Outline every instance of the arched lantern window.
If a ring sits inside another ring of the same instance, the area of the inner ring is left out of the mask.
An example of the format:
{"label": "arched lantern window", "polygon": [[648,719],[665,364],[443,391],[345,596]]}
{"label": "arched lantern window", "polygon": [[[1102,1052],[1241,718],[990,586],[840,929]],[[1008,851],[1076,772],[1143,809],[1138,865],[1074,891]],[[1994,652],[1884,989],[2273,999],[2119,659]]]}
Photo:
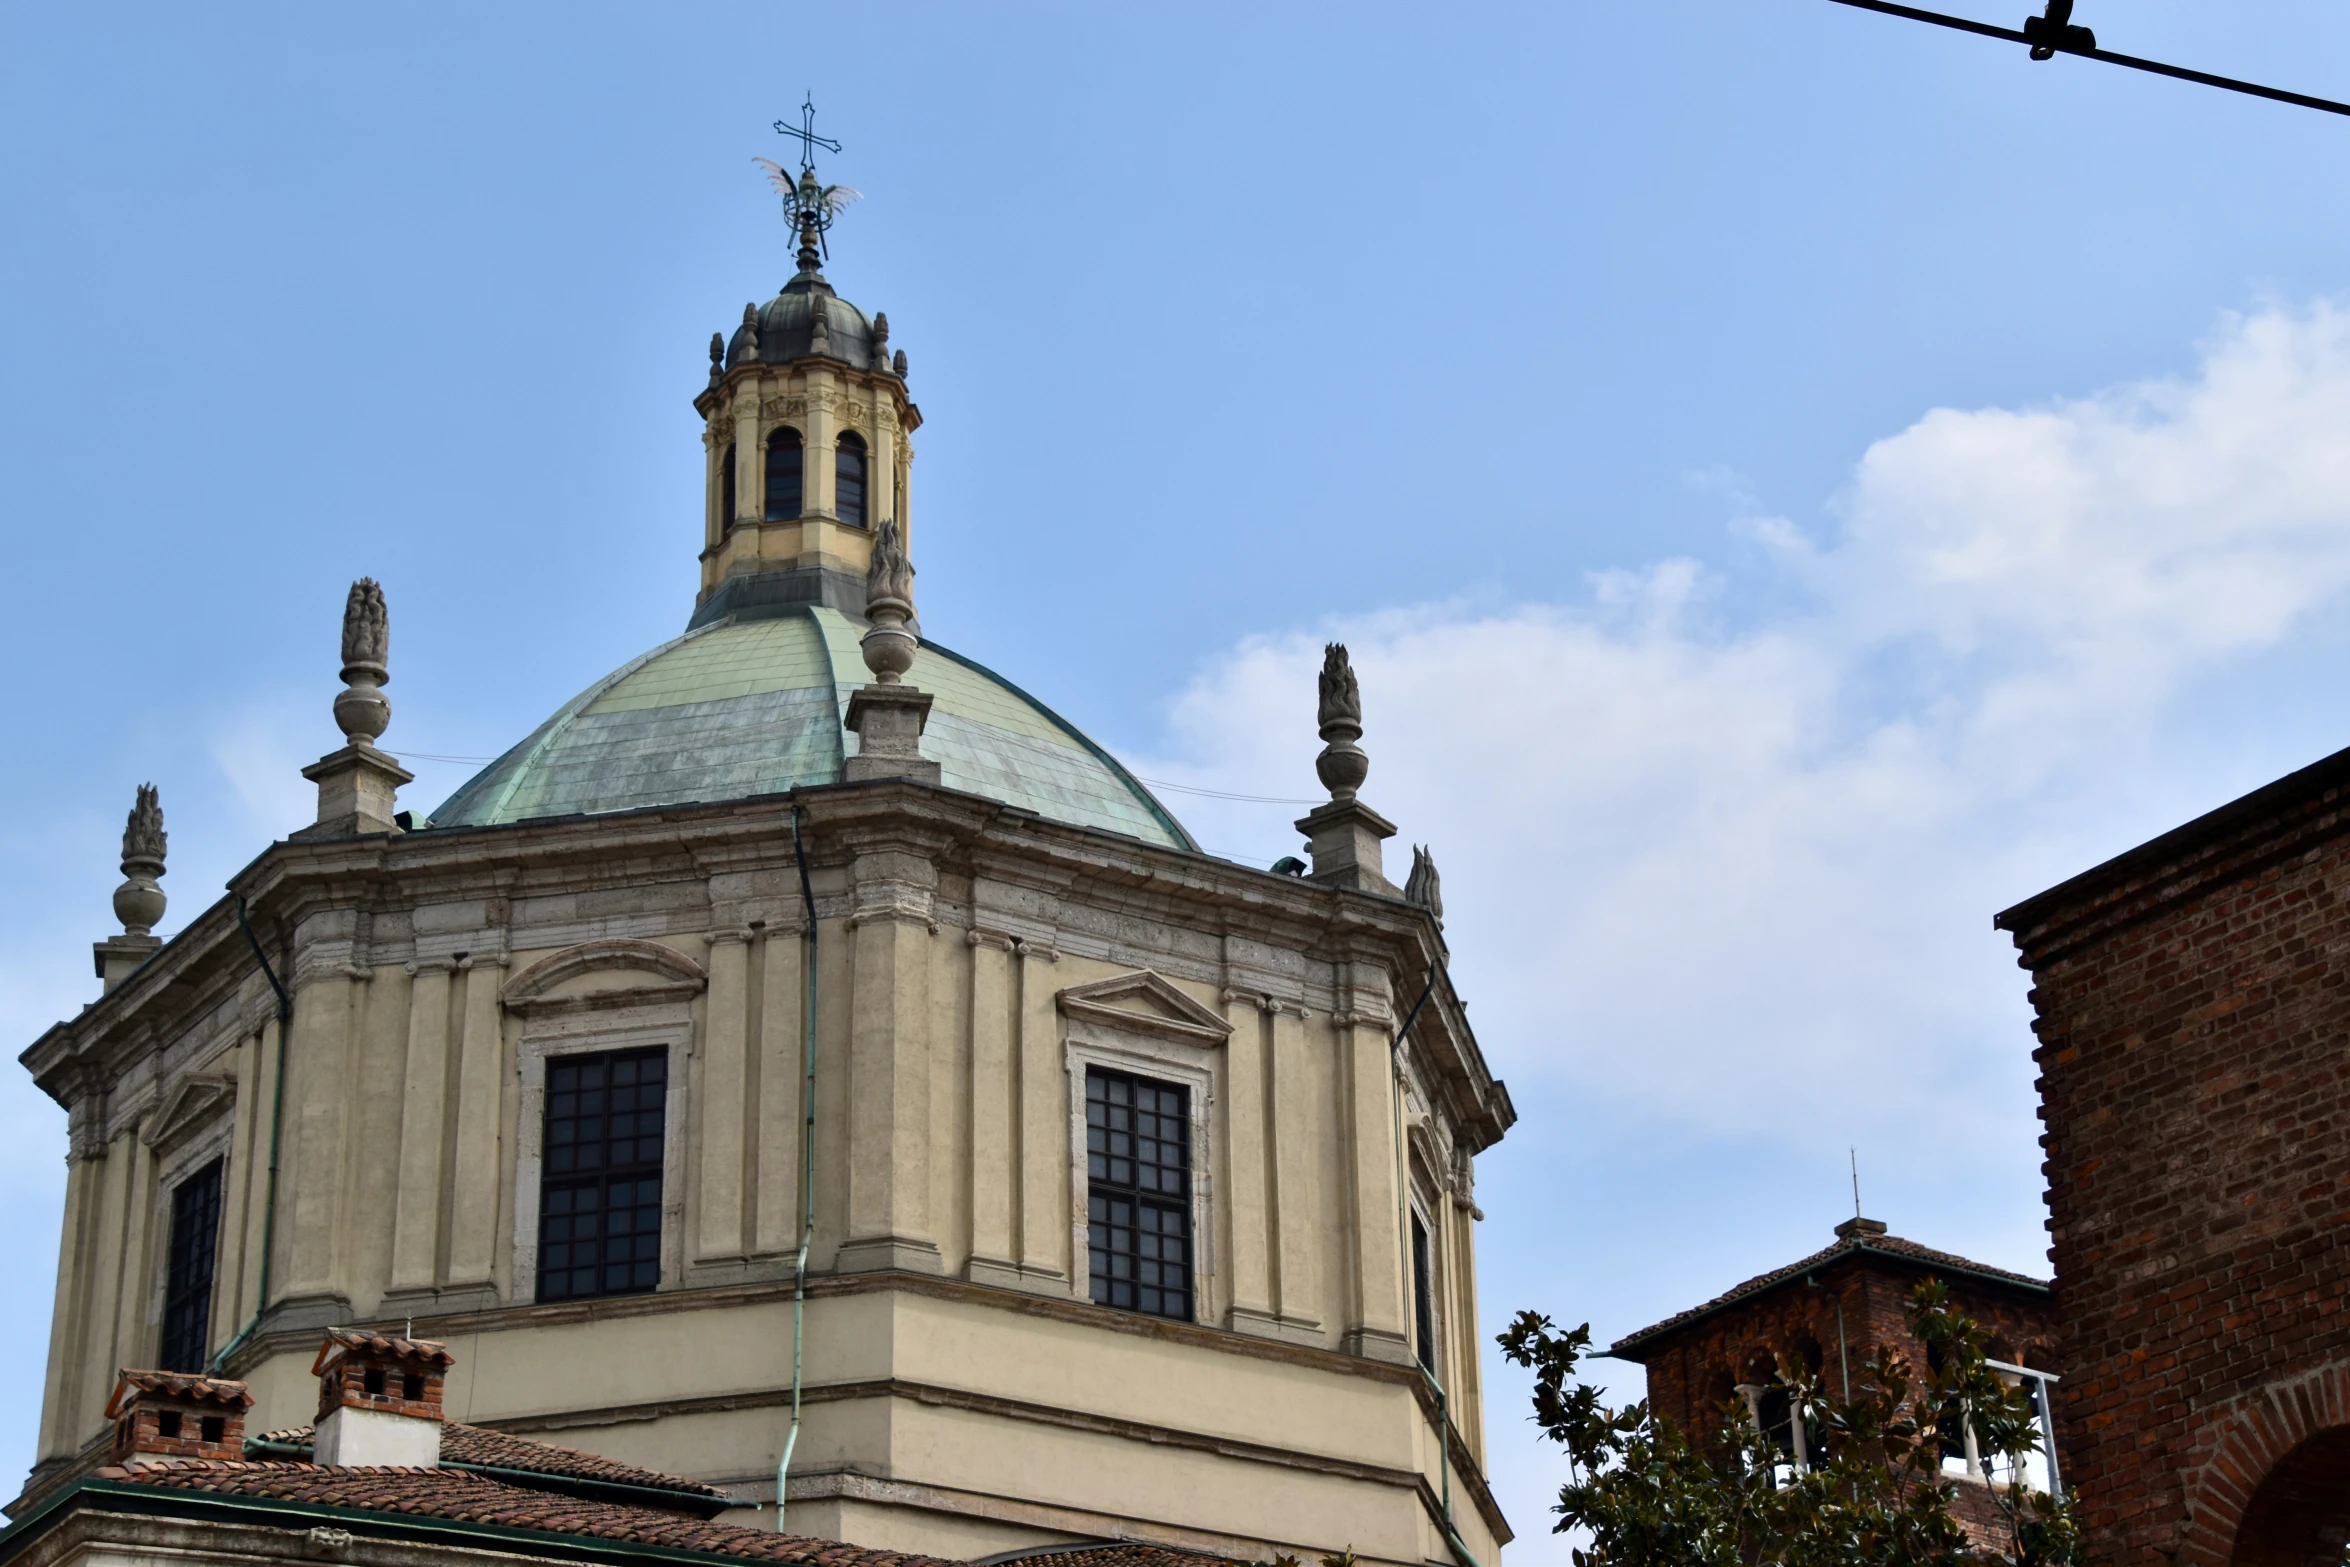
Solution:
{"label": "arched lantern window", "polygon": [[799,431],[786,427],[775,429],[768,439],[765,461],[765,520],[772,521],[796,519],[803,513],[803,442]]}
{"label": "arched lantern window", "polygon": [[867,449],[863,438],[854,432],[845,432],[839,438],[836,449],[835,507],[837,518],[847,525],[862,527],[867,526],[867,499],[866,495]]}
{"label": "arched lantern window", "polygon": [[736,519],[737,503],[736,448],[731,442],[725,449],[722,458],[720,480],[720,518],[722,529],[731,529]]}

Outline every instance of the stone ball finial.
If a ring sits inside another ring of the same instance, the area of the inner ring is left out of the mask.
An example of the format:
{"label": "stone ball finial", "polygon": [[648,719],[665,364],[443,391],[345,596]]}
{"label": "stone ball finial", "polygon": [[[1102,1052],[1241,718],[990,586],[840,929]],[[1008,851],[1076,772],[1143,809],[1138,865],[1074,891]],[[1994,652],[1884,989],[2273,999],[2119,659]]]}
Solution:
{"label": "stone ball finial", "polygon": [[881,522],[872,546],[868,573],[866,614],[871,626],[861,640],[861,653],[879,684],[896,684],[911,666],[920,639],[907,628],[914,615],[913,594],[914,569],[904,550],[899,525],[894,518]]}
{"label": "stone ball finial", "polygon": [[147,937],[166,911],[167,899],[158,882],[165,869],[166,837],[157,789],[151,783],[138,786],[134,805],[127,818],[122,847],[121,869],[126,879],[113,895],[113,908],[127,935]]}
{"label": "stone ball finial", "polygon": [[1362,734],[1359,687],[1344,644],[1326,643],[1324,663],[1319,678],[1318,728],[1325,747],[1316,760],[1317,775],[1336,801],[1353,801],[1368,772],[1368,757],[1356,743]]}
{"label": "stone ball finial", "polygon": [[352,744],[371,747],[388,726],[391,707],[379,688],[388,681],[388,614],[382,589],[373,579],[363,578],[352,585],[346,602],[342,641],[344,691],[336,697],[333,707],[336,722]]}
{"label": "stone ball finial", "polygon": [[1415,845],[1413,864],[1405,889],[1405,900],[1427,909],[1440,925],[1443,920],[1443,908],[1439,874],[1429,849],[1423,845]]}

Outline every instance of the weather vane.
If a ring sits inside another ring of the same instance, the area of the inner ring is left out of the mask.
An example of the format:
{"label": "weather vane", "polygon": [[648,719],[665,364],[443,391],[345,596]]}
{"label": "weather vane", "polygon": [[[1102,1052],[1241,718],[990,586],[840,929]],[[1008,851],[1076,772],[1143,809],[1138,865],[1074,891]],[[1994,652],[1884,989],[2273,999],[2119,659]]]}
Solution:
{"label": "weather vane", "polygon": [[813,152],[817,146],[837,155],[843,150],[840,142],[816,134],[813,129],[814,113],[811,94],[804,100],[800,124],[796,129],[781,119],[774,122],[774,129],[780,135],[798,139],[802,144],[802,156],[800,166],[803,172],[811,172],[813,168]]}
{"label": "weather vane", "polygon": [[773,123],[778,134],[799,139],[802,144],[801,168],[796,179],[771,159],[753,158],[754,163],[766,170],[771,185],[782,195],[786,215],[793,221],[800,234],[799,265],[803,272],[813,272],[828,255],[827,232],[838,213],[862,194],[847,185],[821,185],[813,173],[813,151],[819,147],[836,154],[842,150],[840,142],[819,135],[813,130],[814,113],[811,94],[803,106],[800,126],[794,127],[781,119]]}

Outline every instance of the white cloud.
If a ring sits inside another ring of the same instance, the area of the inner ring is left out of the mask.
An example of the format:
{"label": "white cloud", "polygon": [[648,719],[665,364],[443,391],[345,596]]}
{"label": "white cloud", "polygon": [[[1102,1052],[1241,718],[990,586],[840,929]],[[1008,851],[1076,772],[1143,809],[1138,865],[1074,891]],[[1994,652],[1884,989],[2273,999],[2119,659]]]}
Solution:
{"label": "white cloud", "polygon": [[248,817],[244,838],[267,841],[284,837],[313,819],[316,809],[316,787],[302,777],[301,768],[317,758],[316,722],[296,723],[292,715],[308,716],[311,704],[291,699],[255,702],[221,720],[208,747],[210,756]]}
{"label": "white cloud", "polygon": [[[1863,454],[1830,523],[1807,531],[1776,517],[1738,521],[1803,590],[1795,612],[1746,613],[1739,583],[1685,559],[1593,578],[1573,600],[1485,612],[1439,604],[1245,644],[1200,673],[1172,710],[1171,753],[1143,770],[1195,785],[1263,795],[1311,793],[1313,673],[1324,633],[1348,641],[1363,679],[1373,804],[1434,845],[1447,879],[1450,932],[1488,1054],[1525,1089],[1544,1081],[1634,1120],[1714,1133],[1768,1127],[1841,1152],[1846,1130],[1799,1108],[1833,1087],[1931,1129],[1944,1145],[2019,1139],[2015,1088],[2029,1076],[2021,978],[1989,914],[2113,850],[2111,810],[2157,776],[2156,809],[2237,785],[2202,747],[2179,700],[2342,603],[2350,568],[2350,313],[2323,305],[2225,320],[2192,375],[2026,410],[1935,411]],[[1292,811],[1188,799],[1183,813],[1210,846],[1284,853]]]}

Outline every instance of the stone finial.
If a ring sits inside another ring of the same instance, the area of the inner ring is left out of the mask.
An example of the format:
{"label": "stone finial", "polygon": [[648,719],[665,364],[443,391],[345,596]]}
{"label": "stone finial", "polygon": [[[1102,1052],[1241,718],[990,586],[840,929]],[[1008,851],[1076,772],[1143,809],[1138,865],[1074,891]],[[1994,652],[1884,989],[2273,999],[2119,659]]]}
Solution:
{"label": "stone finial", "polygon": [[1326,746],[1316,760],[1316,773],[1335,801],[1351,801],[1368,775],[1368,757],[1356,743],[1362,735],[1360,693],[1345,645],[1329,642],[1319,680],[1318,727]]}
{"label": "stone finial", "polygon": [[871,626],[860,642],[865,662],[880,684],[897,684],[911,666],[919,639],[907,627],[913,616],[913,568],[903,548],[898,522],[892,519],[882,521],[871,549],[867,586],[866,614]]}
{"label": "stone finial", "polygon": [[391,707],[379,688],[388,681],[388,613],[382,589],[374,580],[363,578],[353,584],[346,601],[342,638],[344,689],[336,698],[332,708],[347,745],[304,770],[303,775],[320,785],[319,815],[314,824],[295,833],[296,838],[395,832],[394,799],[397,787],[414,778],[373,743],[388,726]]}
{"label": "stone finial", "polygon": [[1333,798],[1295,824],[1307,838],[1313,863],[1312,879],[1328,884],[1394,896],[1397,890],[1383,875],[1381,843],[1397,829],[1357,799],[1357,792],[1368,774],[1368,758],[1357,744],[1362,732],[1359,687],[1344,644],[1327,643],[1318,685],[1318,727],[1325,746],[1316,759],[1316,773]]}
{"label": "stone finial", "polygon": [[122,843],[121,870],[126,879],[113,895],[113,908],[129,936],[148,937],[166,910],[167,898],[157,882],[165,871],[166,836],[157,788],[151,784],[139,785],[134,806],[128,816]]}
{"label": "stone finial", "polygon": [[886,372],[890,362],[888,349],[889,325],[886,312],[877,312],[873,318],[871,332],[873,365],[876,370]]}
{"label": "stone finial", "polygon": [[859,737],[859,754],[846,760],[843,775],[849,782],[898,777],[937,785],[941,776],[940,764],[921,757],[920,740],[933,700],[930,694],[902,682],[920,644],[912,629],[914,569],[903,548],[899,523],[890,518],[881,523],[872,545],[867,584],[866,614],[871,626],[861,641],[861,652],[876,681],[852,692],[845,722]]}
{"label": "stone finial", "polygon": [[742,329],[745,334],[743,360],[747,362],[756,360],[760,353],[758,312],[754,303],[746,302],[742,322]]}
{"label": "stone finial", "polygon": [[1415,844],[1413,864],[1405,888],[1405,899],[1426,909],[1440,925],[1444,917],[1439,874],[1428,847]]}
{"label": "stone finial", "polygon": [[902,381],[907,378],[908,370],[908,363],[906,353],[901,349],[895,352],[892,362],[892,374],[898,379]]}
{"label": "stone finial", "polygon": [[714,332],[710,342],[709,353],[710,361],[709,384],[713,387],[719,385],[723,378],[725,345],[723,334]]}
{"label": "stone finial", "polygon": [[810,355],[830,357],[832,353],[828,316],[822,296],[811,294],[809,298],[811,313],[811,341],[809,351]]}
{"label": "stone finial", "polygon": [[352,584],[347,598],[342,631],[342,677],[347,688],[336,697],[333,710],[339,727],[353,744],[369,746],[387,729],[391,706],[379,688],[388,681],[388,613],[381,588],[373,579],[363,578]]}
{"label": "stone finial", "polygon": [[108,990],[143,964],[163,943],[151,933],[166,911],[167,899],[158,882],[165,870],[166,837],[157,789],[151,784],[140,785],[122,839],[121,870],[126,879],[113,893],[113,911],[124,927],[123,933],[94,944],[94,971]]}

